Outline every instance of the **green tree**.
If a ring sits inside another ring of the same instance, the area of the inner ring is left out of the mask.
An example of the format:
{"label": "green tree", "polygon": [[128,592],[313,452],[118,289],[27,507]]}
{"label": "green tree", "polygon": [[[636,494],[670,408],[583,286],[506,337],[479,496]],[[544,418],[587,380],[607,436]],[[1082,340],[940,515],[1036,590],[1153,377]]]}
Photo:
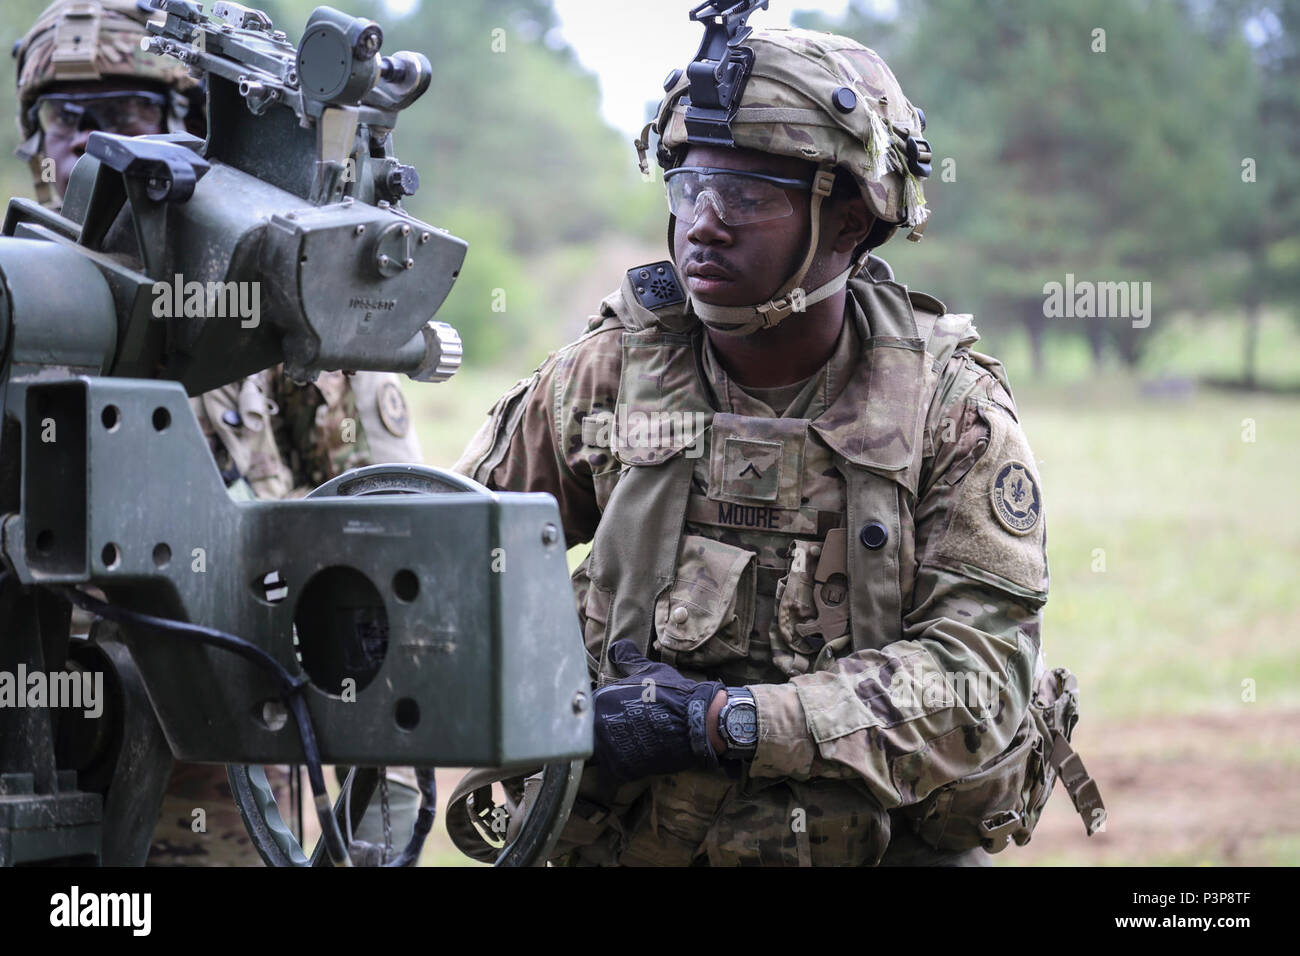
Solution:
{"label": "green tree", "polygon": [[1241,107],[1234,112],[1232,133],[1239,156],[1238,180],[1228,188],[1233,202],[1232,214],[1223,220],[1220,241],[1229,267],[1221,272],[1218,290],[1223,301],[1241,309],[1243,317],[1243,383],[1256,386],[1260,321],[1265,307],[1280,308],[1300,318],[1295,302],[1300,295],[1300,0],[1218,0],[1196,14],[1202,17],[1209,34],[1225,45],[1249,39],[1257,76],[1250,88],[1242,91]]}
{"label": "green tree", "polygon": [[[1029,334],[1037,370],[1043,371],[1043,337],[1050,325],[1088,336],[1098,360],[1109,342],[1128,365],[1136,365],[1163,315],[1210,302],[1206,265],[1231,206],[1230,188],[1238,181],[1240,156],[1230,132],[1231,120],[1250,81],[1250,61],[1242,43],[1216,45],[1187,10],[1175,4],[1120,0],[1010,0],[974,5],[956,0],[925,0],[905,7],[904,20],[886,30],[854,7],[839,28],[869,44],[876,33],[889,43],[888,56],[910,96],[926,110],[937,163],[926,191],[935,215],[929,241],[907,258],[962,310],[977,308],[983,324],[1019,323]],[[1122,319],[1046,319],[1043,285],[1063,281],[1068,273],[1080,280],[1151,282],[1154,320],[1143,330]]]}

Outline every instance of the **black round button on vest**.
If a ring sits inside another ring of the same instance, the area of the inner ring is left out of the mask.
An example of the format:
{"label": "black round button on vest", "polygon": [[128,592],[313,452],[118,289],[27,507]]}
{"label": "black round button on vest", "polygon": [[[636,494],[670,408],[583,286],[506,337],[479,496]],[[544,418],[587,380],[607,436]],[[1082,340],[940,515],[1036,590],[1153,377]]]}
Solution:
{"label": "black round button on vest", "polygon": [[881,522],[869,522],[860,529],[860,539],[864,546],[872,550],[877,550],[885,544],[888,538],[888,530]]}
{"label": "black round button on vest", "polygon": [[853,90],[847,87],[838,87],[833,92],[832,97],[832,101],[835,107],[843,113],[851,113],[856,106],[857,98]]}

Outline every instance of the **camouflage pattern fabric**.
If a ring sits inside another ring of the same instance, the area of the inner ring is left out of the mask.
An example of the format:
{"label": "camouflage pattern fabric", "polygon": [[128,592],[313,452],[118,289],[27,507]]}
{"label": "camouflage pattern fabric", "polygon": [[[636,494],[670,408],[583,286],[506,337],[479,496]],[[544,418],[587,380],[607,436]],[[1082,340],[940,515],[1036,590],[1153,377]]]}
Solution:
{"label": "camouflage pattern fabric", "polygon": [[225,484],[243,498],[277,499],[288,496],[297,483],[293,472],[284,461],[277,439],[275,425],[279,409],[273,398],[275,390],[274,374],[270,369],[192,398],[191,403]]}
{"label": "camouflage pattern fabric", "polygon": [[[177,763],[174,768],[153,837],[147,862],[151,866],[262,866],[262,860],[252,844],[234,801],[227,779],[225,767],[220,765]],[[284,815],[289,805],[289,774],[284,767],[266,767],[267,777]],[[311,803],[309,794],[303,806],[309,811]]]}
{"label": "camouflage pattern fabric", "polygon": [[270,499],[301,496],[350,469],[378,463],[423,463],[421,448],[401,388],[399,376],[391,373],[321,373],[317,382],[303,387],[288,380],[277,366],[190,400],[226,483],[237,496]]}
{"label": "camouflage pattern fabric", "polygon": [[300,485],[315,487],[350,468],[372,463],[368,441],[360,428],[356,398],[348,386],[347,377],[341,372],[324,372],[310,385],[299,385],[285,379],[279,393],[282,400],[282,443],[288,450],[289,461],[295,474],[305,479]]}
{"label": "camouflage pattern fabric", "polygon": [[688,771],[653,778],[643,806],[648,821],[633,828],[618,863],[624,866],[680,866],[706,864],[713,866],[875,866],[890,841],[888,815],[873,811],[857,789],[837,781],[734,781],[722,774]]}
{"label": "camouflage pattern fabric", "polygon": [[[620,862],[887,864],[891,825],[909,826],[892,808],[916,806],[945,784],[971,774],[1005,751],[1026,712],[1033,676],[1041,667],[1038,639],[1047,578],[1040,481],[1000,364],[969,349],[977,338],[967,316],[931,316],[927,332],[933,351],[948,357],[934,366],[875,336],[879,318],[862,305],[878,292],[861,279],[851,282],[844,327],[831,359],[779,416],[727,377],[705,336],[693,334],[683,362],[633,347],[639,333],[625,332],[626,304],[593,319],[585,336],[553,354],[500,400],[453,469],[498,490],[549,492],[556,497],[569,547],[591,539],[629,462],[662,460],[690,446],[696,451],[675,579],[655,601],[653,657],[669,660],[689,675],[749,686],[759,706],[760,746],[742,781],[695,772],[651,779],[647,796],[621,820]],[[879,551],[897,568],[894,580],[808,581],[815,548],[845,526],[851,493],[861,495],[863,470],[846,460],[844,451],[900,467],[871,494],[892,496],[900,514]],[[693,445],[679,435],[675,449],[624,450],[608,435],[641,380],[651,384],[665,410],[709,408],[706,387],[718,404],[709,426]],[[593,668],[602,657],[610,598],[589,581],[590,556],[574,573],[575,598]],[[841,628],[853,623],[849,605],[879,609],[862,630],[880,635],[876,646],[854,646],[841,634],[818,634],[826,644],[810,658],[804,625],[823,615]],[[984,850],[907,849],[908,835],[891,858],[968,865],[987,863]],[[1022,501],[1009,514],[1024,530],[1009,530],[993,508],[1010,475],[1021,480]],[[979,675],[981,698],[952,693],[958,674]],[[690,329],[689,319],[665,315],[664,324]],[[834,837],[815,829],[816,820],[833,820]],[[796,820],[815,840],[802,849]],[[901,607],[878,600],[891,586]],[[915,436],[898,430],[916,420]]]}

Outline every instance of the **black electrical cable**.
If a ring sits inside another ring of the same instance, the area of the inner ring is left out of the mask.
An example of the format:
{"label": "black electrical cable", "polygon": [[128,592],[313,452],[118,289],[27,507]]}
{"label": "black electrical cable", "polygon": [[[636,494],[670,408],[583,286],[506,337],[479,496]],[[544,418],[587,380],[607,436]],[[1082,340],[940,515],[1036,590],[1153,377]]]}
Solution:
{"label": "black electrical cable", "polygon": [[425,840],[433,825],[436,814],[436,789],[435,772],[431,769],[416,769],[415,775],[420,796],[420,805],[410,838],[406,846],[396,858],[382,865],[389,867],[403,867],[413,865],[417,862]]}
{"label": "black electrical cable", "polygon": [[259,647],[229,633],[200,625],[163,618],[132,611],[102,602],[73,587],[51,585],[50,589],[83,610],[103,618],[164,634],[183,637],[226,649],[271,672],[279,685],[281,696],[293,714],[297,724],[307,762],[308,775],[323,835],[332,860],[338,865],[351,866],[352,862],[338,827],[326,790],[318,746],[305,701],[300,692],[309,682],[306,677],[295,678],[274,658]]}

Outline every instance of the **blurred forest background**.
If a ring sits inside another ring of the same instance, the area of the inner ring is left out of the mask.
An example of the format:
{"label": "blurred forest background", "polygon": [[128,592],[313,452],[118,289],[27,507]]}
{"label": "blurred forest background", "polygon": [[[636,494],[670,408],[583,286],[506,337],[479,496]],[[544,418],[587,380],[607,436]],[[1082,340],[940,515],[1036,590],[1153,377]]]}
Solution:
{"label": "blurred forest background", "polygon": [[[1300,0],[910,0],[884,18],[855,3],[842,20],[801,14],[798,24],[852,35],[886,57],[912,101],[926,110],[935,159],[926,193],[934,214],[921,244],[897,237],[880,251],[904,282],[976,316],[984,350],[1005,361],[1042,474],[1050,523],[1052,590],[1044,634],[1049,663],[1069,665],[1080,677],[1084,712],[1075,740],[1111,808],[1107,831],[1088,841],[1064,794],[1056,795],[1031,846],[1000,855],[998,863],[1293,864],[1300,861],[1300,825],[1293,814],[1300,789],[1300,620],[1295,583],[1300,567],[1300,362]],[[467,264],[442,313],[466,342],[465,369],[447,385],[410,387],[429,463],[452,463],[501,391],[582,330],[585,319],[632,265],[665,257],[662,187],[641,181],[628,137],[601,121],[599,85],[566,44],[548,0],[426,0],[401,19],[364,0],[334,4],[385,24],[386,48],[424,51],[435,66],[433,88],[402,119],[395,138],[399,157],[418,166],[422,184],[409,208],[471,242]],[[1150,324],[1141,329],[1125,318],[1047,318],[1044,284],[1077,281],[1150,283]],[[612,42],[629,42],[640,16],[687,16],[688,0],[656,0],[608,6]],[[296,39],[312,0],[267,0],[259,5]],[[16,40],[44,3],[8,0],[0,8],[0,32]],[[16,159],[0,166],[0,188],[28,195],[27,170]],[[17,131],[5,122],[0,146],[12,153]],[[12,66],[0,95],[12,116]],[[455,861],[444,839],[428,858]],[[685,66],[693,46],[663,68]],[[646,89],[647,114],[660,90]]]}

